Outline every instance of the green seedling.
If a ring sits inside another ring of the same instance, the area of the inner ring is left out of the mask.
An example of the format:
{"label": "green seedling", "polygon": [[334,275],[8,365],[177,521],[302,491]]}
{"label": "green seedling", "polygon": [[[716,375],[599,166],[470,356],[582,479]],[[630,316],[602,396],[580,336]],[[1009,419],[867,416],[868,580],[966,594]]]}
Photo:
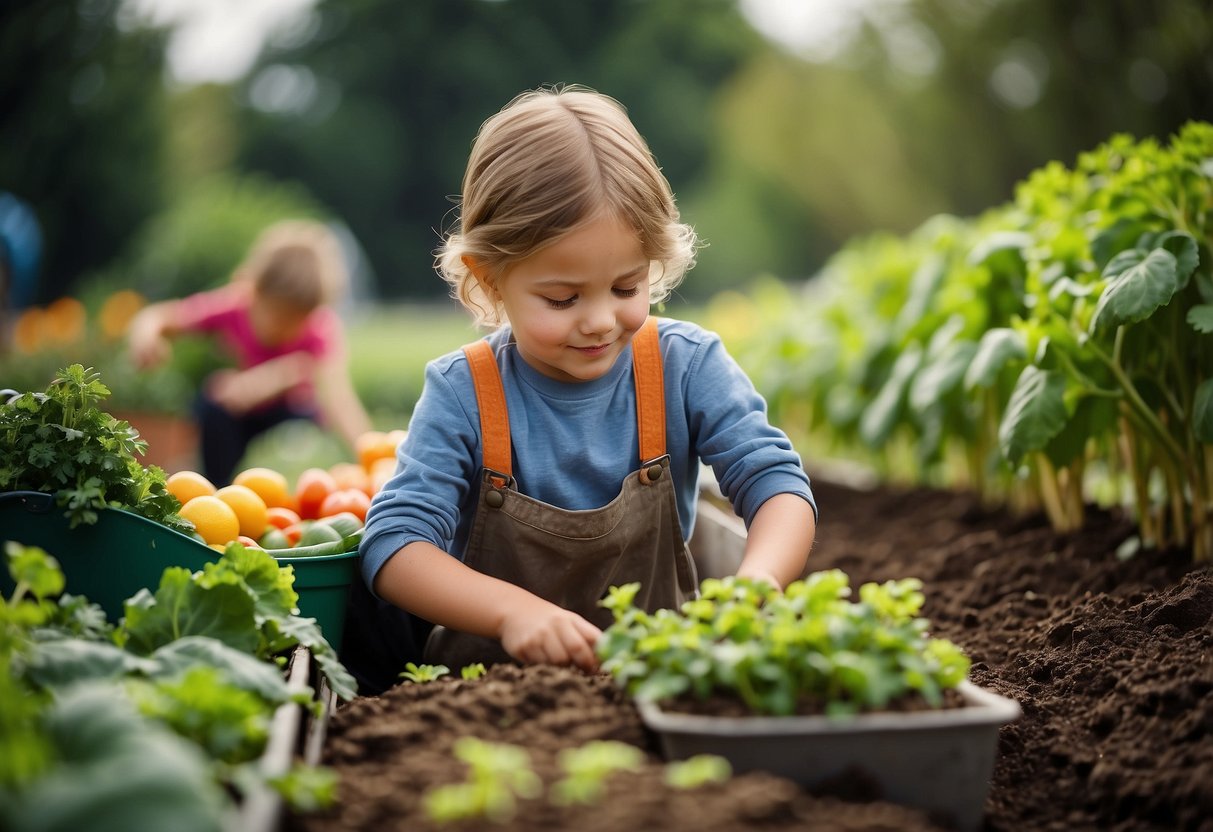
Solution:
{"label": "green seedling", "polygon": [[595,803],[601,798],[607,778],[616,771],[638,771],[646,759],[642,751],[634,746],[616,741],[594,741],[574,749],[564,749],[559,753],[558,760],[564,776],[552,786],[551,801],[560,805]]}
{"label": "green seedling", "polygon": [[488,743],[472,737],[461,737],[453,745],[454,755],[469,765],[469,777],[466,782],[440,786],[427,792],[423,798],[427,816],[436,823],[447,823],[478,818],[500,823],[510,820],[516,814],[517,800],[536,797],[542,792],[542,782],[532,769],[529,756],[525,749],[507,744]]}
{"label": "green seedling", "polygon": [[666,765],[664,775],[664,782],[672,788],[684,790],[695,789],[711,783],[724,783],[733,775],[731,765],[725,758],[710,754],[700,754],[681,761],[672,762]]}
{"label": "green seedling", "polygon": [[406,670],[400,673],[398,677],[414,683],[426,683],[435,681],[450,673],[449,667],[442,665],[416,664],[408,661],[405,666]]}
{"label": "green seedling", "polygon": [[461,667],[461,678],[465,680],[475,680],[480,678],[487,672],[484,664],[479,662]]}

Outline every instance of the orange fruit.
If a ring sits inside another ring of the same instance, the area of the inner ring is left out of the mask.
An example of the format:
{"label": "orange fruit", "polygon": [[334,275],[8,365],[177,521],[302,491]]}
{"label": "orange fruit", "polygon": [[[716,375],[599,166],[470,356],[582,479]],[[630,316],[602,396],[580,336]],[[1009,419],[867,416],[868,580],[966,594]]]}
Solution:
{"label": "orange fruit", "polygon": [[267,506],[258,494],[247,486],[233,484],[216,490],[215,496],[227,503],[234,511],[239,521],[239,534],[256,539],[264,533],[267,525]]}
{"label": "orange fruit", "polygon": [[368,472],[375,461],[382,458],[395,456],[396,444],[388,433],[376,430],[371,430],[363,433],[356,439],[354,447],[360,465]]}
{"label": "orange fruit", "polygon": [[225,544],[235,539],[240,532],[240,522],[234,509],[225,501],[214,495],[201,495],[193,498],[181,507],[180,516],[194,523],[197,533],[209,544]]}
{"label": "orange fruit", "polygon": [[98,321],[103,335],[110,340],[117,340],[125,335],[134,316],[147,303],[142,295],[132,290],[126,289],[117,291],[106,298],[98,314]]}
{"label": "orange fruit", "polygon": [[331,474],[324,468],[307,468],[300,473],[296,483],[295,496],[298,506],[297,511],[302,519],[315,519],[319,517],[320,506],[328,495],[337,490],[337,483]]}
{"label": "orange fruit", "polygon": [[364,521],[371,502],[370,497],[363,491],[359,489],[341,489],[333,492],[325,498],[320,507],[320,517],[327,517],[344,512],[348,512],[356,516],[359,520]]}
{"label": "orange fruit", "polygon": [[395,475],[396,467],[396,460],[393,458],[381,458],[373,463],[370,473],[370,483],[372,496],[380,491],[389,479]]}
{"label": "orange fruit", "polygon": [[83,304],[78,299],[64,295],[47,306],[45,312],[46,332],[53,341],[62,344],[71,344],[80,340],[84,334],[87,321],[87,313]]}
{"label": "orange fruit", "polygon": [[280,530],[294,524],[298,524],[301,520],[297,512],[292,509],[285,507],[273,506],[267,508],[267,521],[269,526],[276,528]]}
{"label": "orange fruit", "polygon": [[166,488],[183,506],[196,496],[215,495],[216,488],[206,477],[196,472],[188,470],[184,470],[173,473],[166,478]]}
{"label": "orange fruit", "polygon": [[337,484],[338,490],[349,489],[357,489],[370,495],[371,482],[368,470],[355,463],[341,462],[330,466],[329,471]]}
{"label": "orange fruit", "polygon": [[256,467],[242,470],[233,480],[233,484],[245,486],[257,494],[267,507],[292,507],[292,500],[287,479],[284,475],[273,469],[262,467]]}

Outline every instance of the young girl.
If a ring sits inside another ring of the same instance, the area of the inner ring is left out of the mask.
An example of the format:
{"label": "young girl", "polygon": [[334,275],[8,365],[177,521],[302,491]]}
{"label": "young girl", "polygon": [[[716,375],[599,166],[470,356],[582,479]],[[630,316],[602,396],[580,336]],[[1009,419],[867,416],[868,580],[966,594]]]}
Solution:
{"label": "young girl", "polygon": [[[693,531],[700,460],[712,466],[722,489],[750,529],[739,573],[783,586],[801,574],[814,538],[816,510],[807,477],[787,437],[767,421],[763,400],[715,335],[691,323],[649,317],[649,306],[666,298],[694,261],[695,235],[681,220],[669,187],[645,143],[616,101],[584,88],[568,87],[524,93],[483,124],[474,145],[463,182],[459,230],[447,236],[437,266],[456,296],[493,334],[427,365],[424,389],[399,452],[397,474],[373,500],[361,550],[363,577],[378,598],[436,625],[425,644],[423,660],[452,667],[504,659],[598,667],[593,645],[611,616],[597,604],[611,586],[639,580],[646,608],[675,607],[697,591],[697,577],[685,543]],[[371,689],[388,685],[422,641],[382,605],[354,612],[363,630],[384,633],[377,646],[347,638],[343,659]]]}
{"label": "young girl", "polygon": [[222,288],[148,306],[132,322],[129,339],[133,359],[144,368],[166,360],[171,352],[170,338],[187,333],[209,333],[217,336],[236,361],[236,369],[220,371],[208,378],[195,403],[195,416],[199,425],[203,474],[217,485],[227,485],[253,437],[290,418],[306,418],[331,427],[352,446],[356,438],[370,428],[370,422],[352,386],[347,369],[341,322],[331,306],[346,286],[346,274],[337,238],[321,223],[309,221],[283,221],[264,230],[228,284]]}

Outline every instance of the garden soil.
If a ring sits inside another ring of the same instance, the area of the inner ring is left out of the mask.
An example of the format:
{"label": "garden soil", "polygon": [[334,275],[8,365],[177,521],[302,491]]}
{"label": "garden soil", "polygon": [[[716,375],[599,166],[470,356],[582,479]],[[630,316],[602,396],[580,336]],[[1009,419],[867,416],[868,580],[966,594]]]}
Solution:
{"label": "garden soil", "polygon": [[[846,570],[853,584],[914,576],[923,579],[933,633],[957,641],[973,659],[972,681],[1020,702],[1024,716],[1002,729],[983,825],[990,830],[1213,830],[1213,575],[1192,565],[1187,551],[1140,551],[1126,558],[1132,527],[1123,516],[1094,511],[1084,532],[1055,534],[1040,516],[1013,517],[1002,511],[986,511],[968,495],[922,490],[858,490],[814,482],[823,515],[812,566]],[[465,780],[466,767],[451,755],[452,741],[463,735],[524,746],[547,786],[556,779],[558,750],[604,738],[636,744],[650,753],[644,770],[614,775],[600,804],[593,807],[558,807],[541,798],[522,801],[512,821],[467,821],[444,829],[710,832],[714,830],[923,830],[948,828],[943,820],[882,801],[860,772],[808,794],[786,780],[755,772],[688,792],[666,787],[656,744],[610,680],[560,668],[498,666],[480,680],[401,685],[378,697],[363,697],[340,707],[332,720],[324,761],[341,775],[338,807],[320,814],[287,817],[286,827],[294,832],[429,830],[421,798],[432,787]]]}

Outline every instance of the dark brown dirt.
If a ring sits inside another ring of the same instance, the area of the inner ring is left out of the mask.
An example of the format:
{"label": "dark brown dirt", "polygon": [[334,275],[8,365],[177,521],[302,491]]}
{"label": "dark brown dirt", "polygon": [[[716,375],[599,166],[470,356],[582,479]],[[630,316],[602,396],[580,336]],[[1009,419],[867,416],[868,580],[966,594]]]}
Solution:
{"label": "dark brown dirt", "polygon": [[[1096,512],[1083,533],[1054,534],[1040,517],[1014,518],[1004,512],[986,512],[968,496],[921,490],[856,491],[815,481],[823,516],[813,567],[844,569],[854,584],[916,575],[924,581],[934,632],[962,644],[974,661],[972,681],[1020,701],[1024,715],[1000,732],[999,754],[986,806],[985,828],[996,830],[1213,830],[1213,574],[1192,567],[1187,551],[1143,552],[1121,561],[1115,551],[1134,531],[1124,517]],[[728,784],[681,793],[662,784],[659,756],[632,708],[607,679],[549,667],[497,667],[482,680],[399,686],[381,697],[359,699],[339,710],[331,726],[325,761],[342,775],[339,808],[306,818],[287,818],[291,831],[432,829],[421,808],[422,794],[433,786],[464,780],[465,766],[449,754],[453,739],[464,735],[525,746],[545,784],[555,780],[557,750],[600,738],[630,742],[651,752],[645,771],[615,776],[605,800],[594,808],[555,807],[540,799],[524,801],[510,823],[467,822],[456,829],[559,830],[895,830],[939,829],[920,813],[876,800],[859,778],[812,796],[784,780],[759,773],[735,777]]]}

